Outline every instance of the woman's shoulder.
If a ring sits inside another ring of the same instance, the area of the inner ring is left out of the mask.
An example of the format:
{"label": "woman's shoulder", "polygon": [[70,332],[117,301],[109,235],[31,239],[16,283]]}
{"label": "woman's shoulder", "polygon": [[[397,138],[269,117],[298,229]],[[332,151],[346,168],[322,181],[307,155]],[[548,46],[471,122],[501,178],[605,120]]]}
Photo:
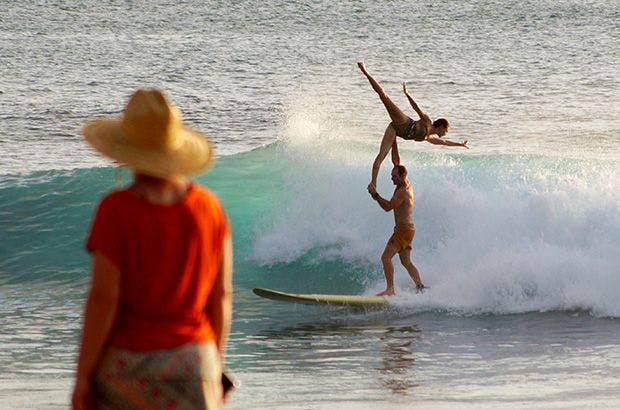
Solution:
{"label": "woman's shoulder", "polygon": [[187,199],[187,203],[197,206],[206,207],[210,209],[215,209],[221,212],[223,212],[222,206],[218,196],[208,188],[202,185],[193,182],[190,186]]}
{"label": "woman's shoulder", "polygon": [[120,204],[126,203],[130,201],[134,195],[128,188],[123,188],[121,189],[116,189],[109,192],[105,194],[102,198],[100,202],[101,206],[117,206]]}
{"label": "woman's shoulder", "polygon": [[189,188],[188,195],[190,199],[201,201],[213,201],[219,203],[219,199],[216,194],[212,192],[209,188],[203,185],[196,183],[192,183]]}

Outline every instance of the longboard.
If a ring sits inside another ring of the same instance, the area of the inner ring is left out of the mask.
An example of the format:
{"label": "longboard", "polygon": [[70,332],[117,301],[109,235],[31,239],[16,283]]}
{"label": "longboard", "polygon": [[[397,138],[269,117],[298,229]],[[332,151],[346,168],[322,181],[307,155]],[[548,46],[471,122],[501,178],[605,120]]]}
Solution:
{"label": "longboard", "polygon": [[389,306],[388,298],[381,296],[346,295],[326,294],[295,294],[262,288],[254,288],[253,291],[255,294],[264,298],[280,301],[292,302],[310,304],[317,304],[341,306],[360,307],[385,307]]}

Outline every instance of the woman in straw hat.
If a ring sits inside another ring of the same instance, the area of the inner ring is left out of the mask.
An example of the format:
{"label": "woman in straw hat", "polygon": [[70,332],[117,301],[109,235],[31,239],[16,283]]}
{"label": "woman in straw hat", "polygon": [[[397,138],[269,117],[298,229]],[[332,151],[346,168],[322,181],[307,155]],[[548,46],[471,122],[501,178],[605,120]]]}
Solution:
{"label": "woman in straw hat", "polygon": [[82,338],[72,402],[74,408],[219,408],[223,403],[222,366],[225,345],[230,327],[232,307],[232,250],[229,224],[217,197],[207,189],[189,181],[187,177],[205,170],[211,164],[212,152],[209,141],[201,134],[183,124],[178,109],[170,104],[160,90],[137,90],[131,97],[121,118],[94,121],[84,126],[83,133],[87,141],[100,153],[134,170],[133,183],[128,188],[111,192],[100,202],[86,245],[93,258],[91,287],[86,305]]}

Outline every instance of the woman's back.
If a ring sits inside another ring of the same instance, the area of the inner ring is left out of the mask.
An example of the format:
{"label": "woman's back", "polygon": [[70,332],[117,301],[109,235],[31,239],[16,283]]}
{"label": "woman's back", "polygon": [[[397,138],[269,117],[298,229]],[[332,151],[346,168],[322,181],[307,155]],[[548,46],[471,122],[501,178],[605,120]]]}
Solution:
{"label": "woman's back", "polygon": [[110,345],[135,351],[147,351],[174,347],[187,342],[212,340],[214,336],[205,309],[216,275],[221,264],[221,250],[228,228],[224,213],[216,197],[204,188],[191,183],[185,195],[178,203],[170,205],[155,204],[130,189],[112,192],[103,199],[98,210],[87,245],[89,251],[100,251],[120,268],[122,284],[118,323],[112,332]]}

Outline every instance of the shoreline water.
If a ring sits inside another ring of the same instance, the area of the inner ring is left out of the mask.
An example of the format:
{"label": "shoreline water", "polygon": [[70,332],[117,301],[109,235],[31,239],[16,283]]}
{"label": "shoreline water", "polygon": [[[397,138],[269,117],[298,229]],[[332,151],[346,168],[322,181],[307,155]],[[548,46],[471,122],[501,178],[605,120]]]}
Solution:
{"label": "shoreline water", "polygon": [[[583,312],[555,312],[492,316],[460,316],[431,313],[394,313],[390,315],[353,313],[345,309],[315,309],[280,307],[281,311],[299,315],[288,325],[282,325],[278,316],[265,318],[254,324],[256,329],[242,335],[233,327],[228,366],[242,382],[242,386],[232,394],[226,408],[236,409],[247,408],[266,409],[370,408],[376,406],[387,409],[424,408],[493,408],[498,405],[510,408],[581,408],[585,407],[614,408],[620,401],[617,395],[620,351],[614,342],[619,334],[615,320],[593,318]],[[72,379],[71,371],[32,365],[21,366],[21,374],[1,381],[0,404],[22,408],[41,408],[41,403],[50,403],[44,408],[65,408]],[[256,305],[254,315],[264,312]]]}

